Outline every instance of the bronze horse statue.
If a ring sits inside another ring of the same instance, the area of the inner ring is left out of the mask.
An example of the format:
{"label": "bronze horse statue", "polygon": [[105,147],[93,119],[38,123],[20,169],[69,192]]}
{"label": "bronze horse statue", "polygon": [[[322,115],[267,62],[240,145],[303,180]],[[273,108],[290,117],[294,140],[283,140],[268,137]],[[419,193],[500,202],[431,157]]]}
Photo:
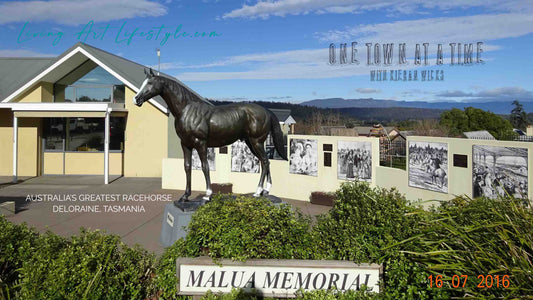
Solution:
{"label": "bronze horse statue", "polygon": [[[216,106],[192,92],[177,81],[170,78],[154,74],[151,68],[149,72],[145,71],[146,77],[139,91],[133,98],[134,104],[140,107],[144,102],[158,95],[162,97],[175,118],[175,129],[180,139],[184,155],[184,166],[187,180],[185,192],[180,198],[180,202],[186,202],[191,194],[191,168],[192,150],[196,149],[201,161],[202,167],[206,182],[206,194],[203,200],[210,200],[212,194],[207,157],[207,147],[219,147],[228,145],[238,140],[243,140],[252,152],[259,160],[261,164],[261,175],[255,196],[268,195],[272,184],[268,158],[265,151],[264,142],[270,132],[273,138],[275,149],[283,159],[288,160],[284,147],[283,135],[277,117],[270,111],[256,104],[248,103],[240,103]],[[267,182],[266,187],[262,188],[266,177]]]}

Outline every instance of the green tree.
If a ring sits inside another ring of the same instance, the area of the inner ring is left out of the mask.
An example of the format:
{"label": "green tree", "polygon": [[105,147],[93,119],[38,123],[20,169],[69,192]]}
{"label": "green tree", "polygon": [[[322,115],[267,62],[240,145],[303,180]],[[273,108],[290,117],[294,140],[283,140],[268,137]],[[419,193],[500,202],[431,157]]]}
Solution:
{"label": "green tree", "polygon": [[526,128],[528,124],[527,115],[523,108],[522,104],[520,104],[518,100],[514,100],[512,104],[514,105],[514,107],[511,111],[510,120],[511,125],[515,128],[523,130],[526,130]]}
{"label": "green tree", "polygon": [[451,136],[456,136],[461,135],[464,131],[469,131],[469,122],[468,117],[464,111],[457,108],[453,108],[452,110],[446,111],[441,114],[440,120],[440,124],[448,128]]}
{"label": "green tree", "polygon": [[441,114],[440,124],[445,126],[450,130],[450,135],[455,136],[459,135],[463,132],[470,131],[486,130],[498,139],[512,131],[512,126],[510,122],[499,116],[491,112],[472,107],[468,107],[463,110],[465,111],[455,108],[449,111],[446,111]]}

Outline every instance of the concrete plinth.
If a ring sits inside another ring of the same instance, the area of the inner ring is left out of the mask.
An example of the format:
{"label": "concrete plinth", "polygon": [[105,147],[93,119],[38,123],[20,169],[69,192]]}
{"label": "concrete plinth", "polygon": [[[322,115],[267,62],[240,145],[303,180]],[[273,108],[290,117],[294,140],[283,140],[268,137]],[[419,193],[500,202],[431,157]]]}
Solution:
{"label": "concrete plinth", "polygon": [[177,207],[173,203],[165,204],[165,206],[162,223],[160,239],[161,244],[165,247],[169,247],[177,240],[187,235],[186,228],[191,220],[193,213],[194,215],[195,210],[183,210]]}

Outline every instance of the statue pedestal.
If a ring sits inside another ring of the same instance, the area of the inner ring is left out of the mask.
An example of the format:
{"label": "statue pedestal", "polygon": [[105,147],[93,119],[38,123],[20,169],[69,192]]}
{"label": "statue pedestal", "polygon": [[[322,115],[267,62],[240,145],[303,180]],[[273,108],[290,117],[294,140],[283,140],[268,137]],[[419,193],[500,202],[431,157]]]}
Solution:
{"label": "statue pedestal", "polygon": [[[174,244],[175,241],[187,235],[186,228],[191,220],[193,215],[199,207],[206,204],[206,201],[202,199],[202,196],[201,196],[188,202],[182,202],[176,201],[173,203],[166,204],[164,210],[160,238],[160,242],[164,247],[168,247]],[[270,200],[274,205],[278,205],[284,202],[278,197],[271,195],[261,196]],[[253,197],[253,194],[246,194],[246,196]],[[234,195],[232,196],[235,198],[238,196]]]}
{"label": "statue pedestal", "polygon": [[186,228],[191,220],[193,214],[198,208],[206,203],[201,197],[187,202],[182,202],[176,201],[173,203],[166,204],[164,211],[160,239],[161,244],[165,247],[169,247],[177,240],[187,235]]}
{"label": "statue pedestal", "polygon": [[185,229],[189,223],[194,212],[195,211],[183,211],[172,203],[170,203],[165,205],[162,223],[161,233],[160,238],[160,242],[164,247],[168,247],[172,245],[175,241],[182,237],[186,237],[186,233]]}

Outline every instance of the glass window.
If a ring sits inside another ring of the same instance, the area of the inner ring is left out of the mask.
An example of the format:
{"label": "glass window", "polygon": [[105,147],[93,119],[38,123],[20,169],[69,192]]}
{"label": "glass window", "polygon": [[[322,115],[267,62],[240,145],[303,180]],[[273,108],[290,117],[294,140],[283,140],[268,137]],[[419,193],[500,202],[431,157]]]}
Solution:
{"label": "glass window", "polygon": [[104,151],[104,118],[67,118],[68,122],[68,129],[66,145],[66,151]]}
{"label": "glass window", "polygon": [[124,150],[124,146],[125,128],[126,122],[125,118],[114,117],[110,117],[110,142],[109,146],[110,150],[119,150],[123,151]]}
{"label": "glass window", "polygon": [[54,85],[54,90],[55,102],[101,102],[124,103],[125,93],[125,85],[105,70],[90,60],[77,68],[59,80]]}
{"label": "glass window", "polygon": [[64,102],[75,102],[76,97],[75,95],[75,91],[74,87],[70,86],[66,86],[64,89]]}
{"label": "glass window", "polygon": [[124,103],[125,101],[125,85],[121,84],[123,85],[114,85],[113,88],[113,102],[116,103]]}
{"label": "glass window", "polygon": [[[44,128],[45,150],[63,150],[63,139],[65,139],[65,151],[104,151],[104,142],[105,118],[94,118],[72,117],[70,118],[46,118]],[[121,151],[124,150],[124,142],[125,118],[110,117],[110,140],[109,149]]]}
{"label": "glass window", "polygon": [[63,151],[63,139],[65,135],[65,127],[64,118],[44,118],[44,126],[43,130],[45,139],[45,150],[50,150]]}
{"label": "glass window", "polygon": [[96,86],[92,87],[75,87],[76,97],[76,102],[111,102],[111,87],[99,87]]}

